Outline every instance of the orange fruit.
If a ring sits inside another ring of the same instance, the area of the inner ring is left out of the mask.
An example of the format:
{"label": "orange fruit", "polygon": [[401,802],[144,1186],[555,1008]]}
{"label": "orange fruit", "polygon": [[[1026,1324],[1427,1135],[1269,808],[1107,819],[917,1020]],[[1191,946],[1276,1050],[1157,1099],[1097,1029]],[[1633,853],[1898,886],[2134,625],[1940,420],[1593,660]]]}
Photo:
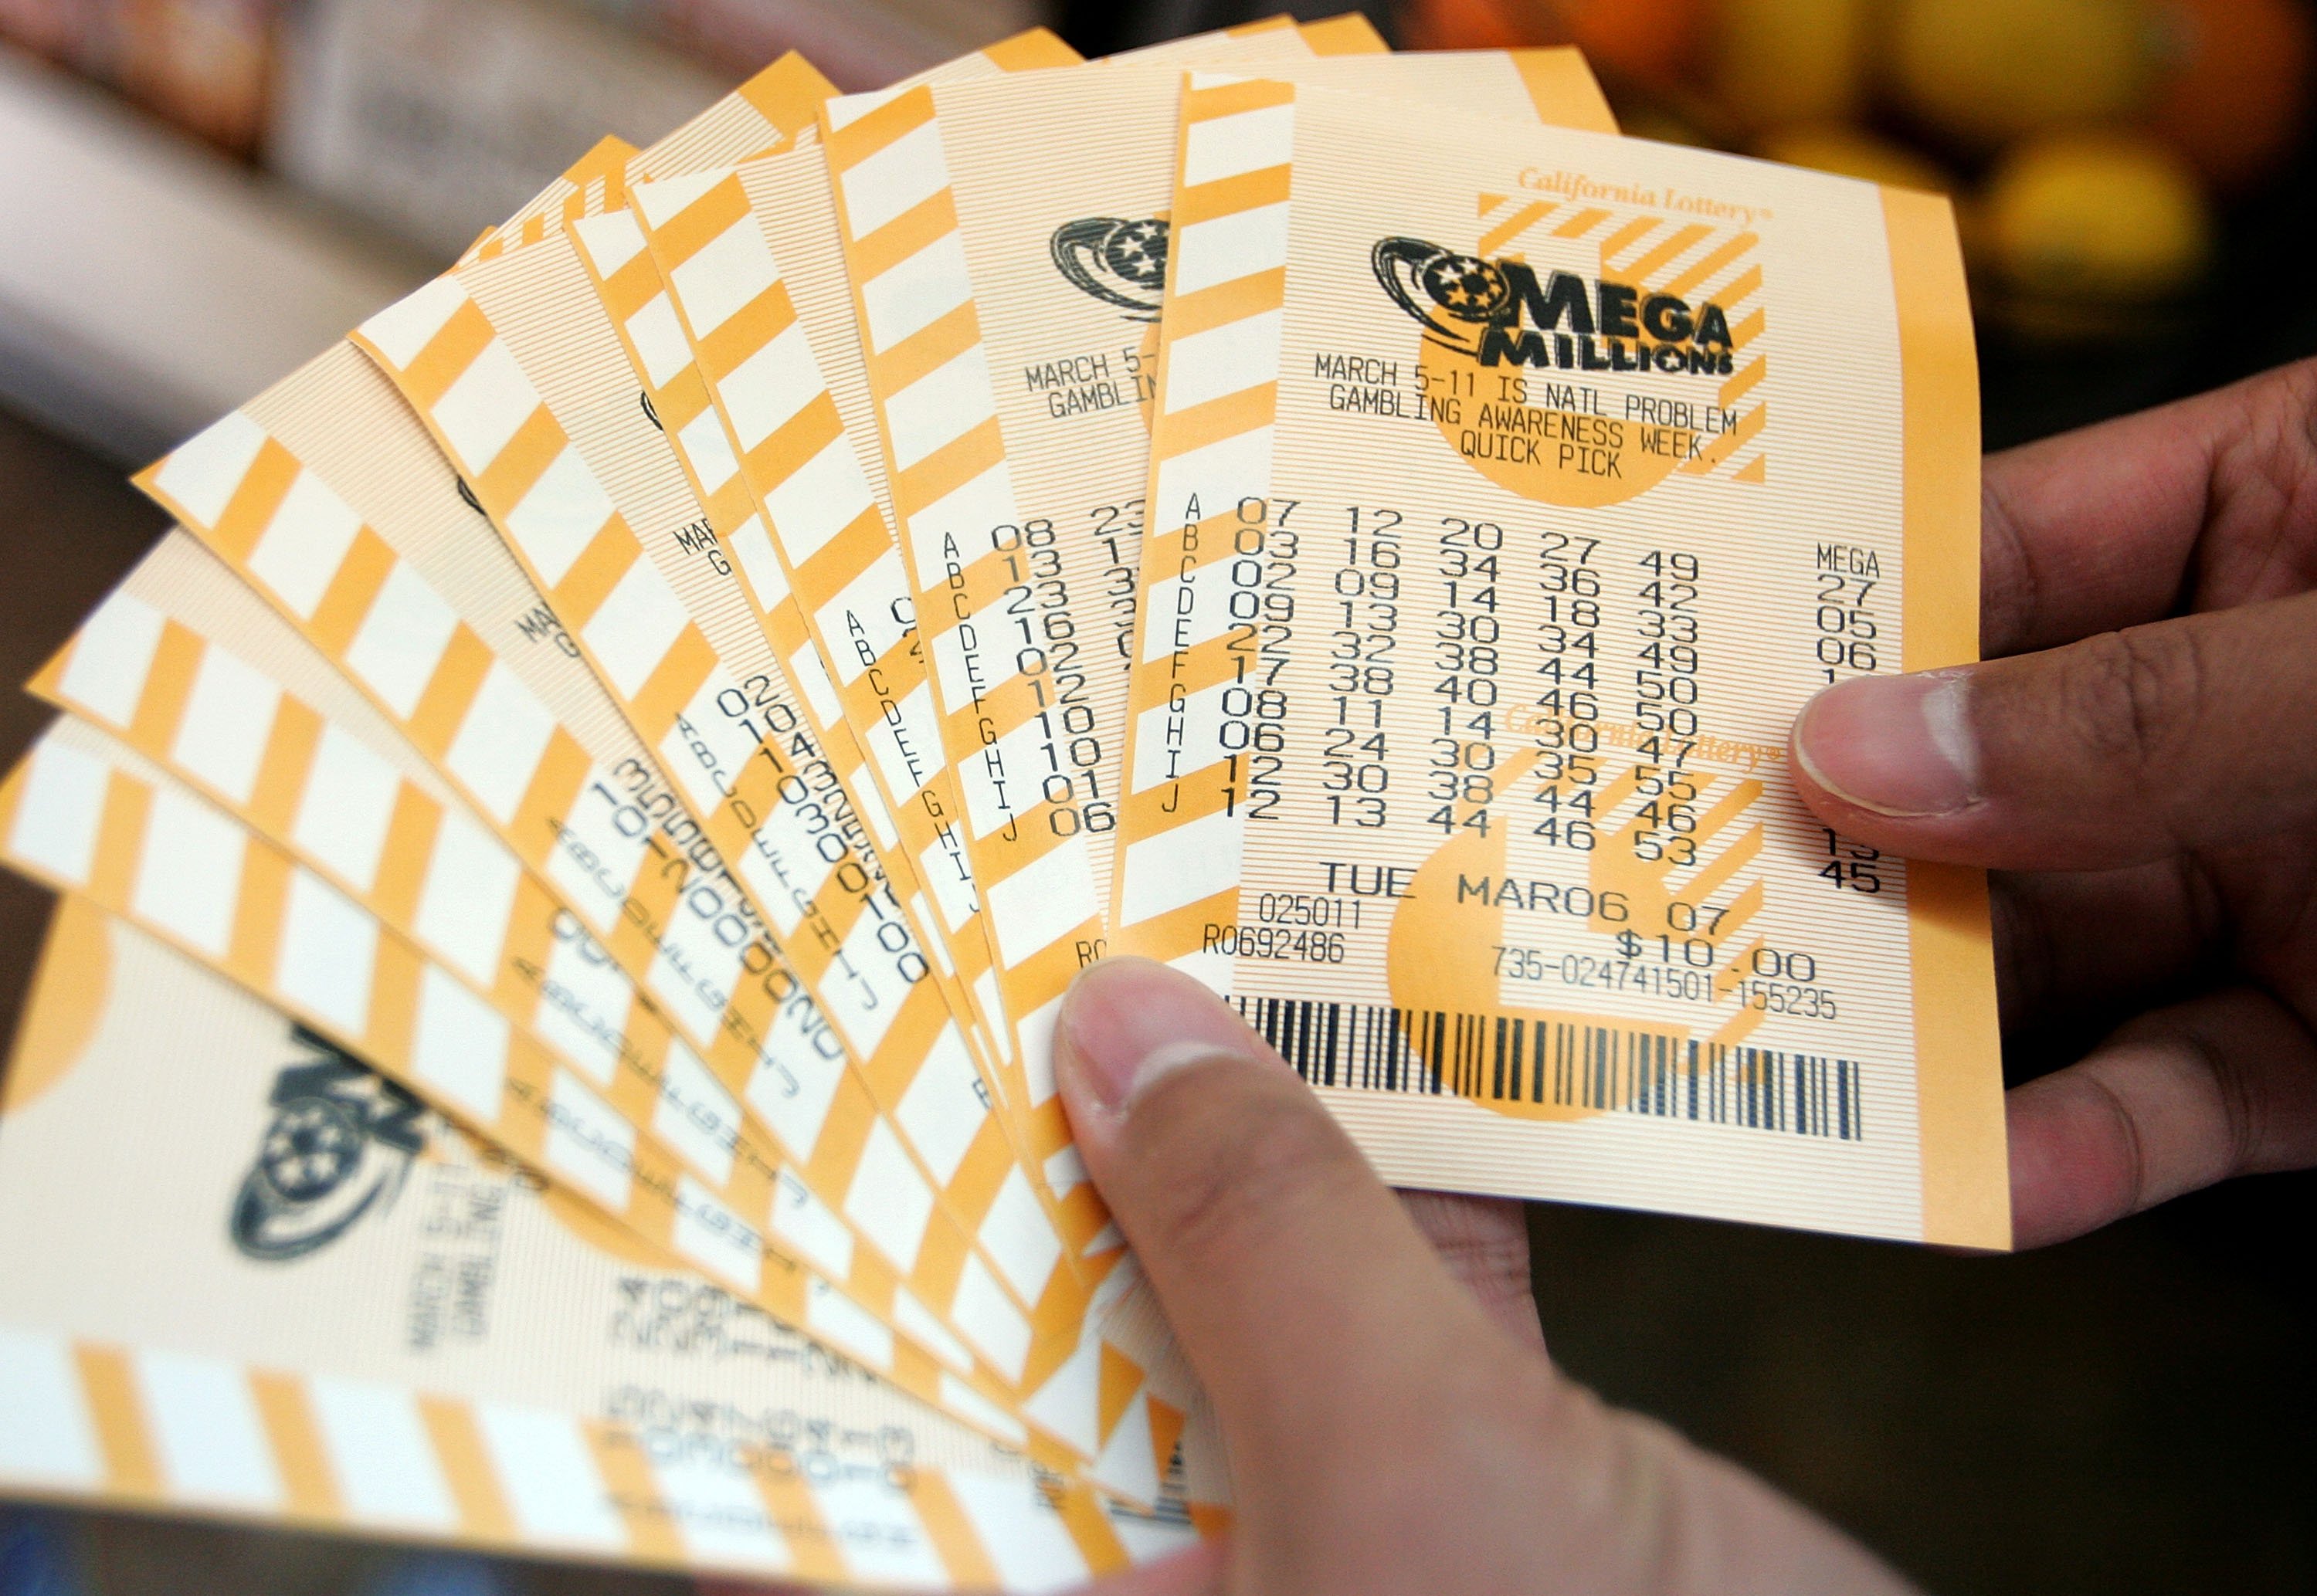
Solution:
{"label": "orange fruit", "polygon": [[1700,37],[1704,8],[1700,0],[1523,0],[1522,7],[1537,39],[1574,44],[1583,49],[1597,70],[1606,76],[1644,85],[1671,83],[1685,75]]}
{"label": "orange fruit", "polygon": [[1980,207],[1978,238],[1999,285],[2030,298],[2052,302],[2113,306],[2160,301],[2194,286],[2211,259],[2214,219],[2191,167],[2168,145],[2144,135],[2073,132],[2030,141],[2007,153],[1990,176]]}
{"label": "orange fruit", "polygon": [[2177,144],[2206,177],[2223,187],[2241,187],[2272,173],[2295,143],[2306,115],[2313,47],[2311,18],[2304,6],[2289,0],[2167,0],[2160,11],[2168,63],[2157,87],[2152,125]]}
{"label": "orange fruit", "polygon": [[1440,50],[1516,48],[1542,42],[1525,14],[1528,8],[1515,0],[1415,0],[1400,13],[1400,32],[1408,49]]}

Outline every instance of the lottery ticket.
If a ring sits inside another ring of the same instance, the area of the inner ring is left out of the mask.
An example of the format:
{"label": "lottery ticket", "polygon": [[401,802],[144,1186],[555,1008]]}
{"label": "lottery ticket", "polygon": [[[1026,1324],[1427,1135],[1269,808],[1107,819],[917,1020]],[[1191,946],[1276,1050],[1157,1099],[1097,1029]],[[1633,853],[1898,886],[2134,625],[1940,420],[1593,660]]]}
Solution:
{"label": "lottery ticket", "polygon": [[[487,259],[590,218],[620,215],[631,183],[647,175],[684,173],[697,165],[768,153],[792,143],[799,132],[810,134],[813,108],[833,87],[801,58],[791,53],[671,134],[640,153],[618,139],[604,139],[507,223],[486,232],[465,260]],[[1076,61],[1078,58],[1049,31],[1036,28],[923,74],[928,79],[1041,67]],[[859,753],[842,730],[815,719],[815,726],[849,794]],[[728,539],[740,530],[737,518],[724,514],[729,497],[703,490],[699,494],[711,535]],[[946,961],[932,972],[953,1012],[966,1012]],[[698,490],[702,486],[676,424],[669,434]],[[647,402],[665,415],[664,400],[681,402],[679,395],[658,393],[647,385]],[[806,684],[798,706],[810,714],[822,698]],[[903,883],[902,911],[914,916],[914,896]]]}
{"label": "lottery ticket", "polygon": [[[843,1066],[843,1048],[765,937],[750,903],[529,581],[472,508],[415,417],[365,359],[342,345],[150,473],[146,484],[429,756],[528,867],[550,880],[576,915],[729,1080],[755,1082],[770,1039],[802,1030],[831,1068]],[[1000,1135],[979,1134],[973,1073],[963,1063],[947,1077],[921,1072],[919,1098],[900,1111],[924,1137],[950,1127],[948,1155],[936,1165],[951,1206],[972,1209],[1011,1158]],[[377,859],[364,867],[392,878],[418,871],[424,859]],[[244,432],[221,472],[208,469],[228,453],[212,440],[232,427]],[[739,979],[719,976],[736,936],[743,942]]]}
{"label": "lottery ticket", "polygon": [[[1143,407],[1154,366],[1180,76],[1169,67],[1119,67],[1024,75],[997,95],[968,83],[829,103],[827,131],[858,321],[869,333],[865,370],[901,545],[875,544],[887,584],[903,579],[935,664],[929,691],[943,745],[959,774],[973,868],[985,894],[1006,1008],[1017,1023],[1033,1148],[1067,1137],[1047,1061],[1052,1018],[1071,976],[1104,950],[1110,835],[1114,831],[1148,431]],[[1301,62],[1293,74],[1391,83],[1465,104],[1609,126],[1599,92],[1572,51],[1373,58]],[[867,625],[849,588],[831,605],[856,634]]]}
{"label": "lottery ticket", "polygon": [[[1000,1089],[1001,1029],[972,994],[986,976],[989,955],[964,853],[937,811],[908,800],[871,761],[894,745],[873,722],[867,738],[857,737],[766,537],[762,514],[714,415],[704,382],[686,344],[634,211],[623,209],[576,225],[572,236],[662,424],[720,543],[734,554],[733,568],[774,650],[806,690],[801,702],[826,746],[854,750],[847,790],[861,794],[858,807],[892,828],[876,839],[889,862],[898,851],[917,889],[908,901],[921,941],[935,954],[948,1006],[976,1047],[985,1087],[994,1094]],[[1080,1227],[1080,1245],[1099,1228]]]}
{"label": "lottery ticket", "polygon": [[165,945],[69,896],[58,907],[0,1097],[0,1477],[10,1494],[436,1541],[480,1550],[901,1589],[1048,1590],[1184,1543],[1186,1512],[1129,1513],[942,1418],[524,1174],[319,1037]]}
{"label": "lottery ticket", "polygon": [[[151,809],[155,789],[183,784],[270,840],[327,887],[378,921],[464,981],[507,1021],[589,1077],[636,1134],[672,1155],[728,1208],[764,1218],[756,1226],[833,1282],[849,1299],[979,1387],[958,1401],[1009,1404],[1013,1386],[925,1305],[950,1303],[969,1242],[961,1227],[872,1152],[891,1133],[839,1054],[792,1027],[761,1050],[744,1075],[711,1069],[535,874],[479,823],[430,767],[322,661],[189,540],[173,537],[131,576],[31,687],[104,732],[62,720],[49,735],[142,791],[132,801]],[[968,1315],[967,1324],[1003,1358],[1018,1337]],[[201,810],[182,789],[166,794],[176,809]],[[594,1146],[549,1142],[550,1155]]]}
{"label": "lottery ticket", "polygon": [[1996,1248],[2008,1244],[2004,1139],[1983,880],[1974,872],[1883,858],[1818,826],[1784,779],[1785,727],[1812,691],[1855,673],[1954,664],[1976,652],[1977,410],[1969,317],[1950,214],[1941,200],[1704,152],[1487,121],[1286,84],[1196,80],[1184,103],[1112,946],[1177,963],[1230,995],[1312,1083],[1388,1178],[1412,1185],[1576,1199]]}
{"label": "lottery ticket", "polygon": [[[719,395],[727,461],[737,459],[783,567],[744,575],[752,584],[793,582],[798,611],[815,627],[846,706],[926,878],[943,885],[941,915],[962,927],[977,907],[952,818],[956,811],[907,619],[906,590],[890,568],[892,544],[870,473],[863,409],[845,415],[843,398],[859,400],[858,358],[819,151],[808,147],[740,169],[756,182],[752,192],[738,174],[641,185],[634,212],[652,233],[654,254],[701,372]],[[1032,1146],[1037,1179],[1071,1237],[1114,1235],[1058,1124]],[[779,238],[753,206],[793,209],[813,263],[826,263],[809,335],[791,290],[806,280],[779,265],[796,236]],[[959,954],[980,1014],[996,1020],[1000,1009],[970,949]],[[1293,32],[1274,32],[1271,43],[1227,46],[1239,58],[1309,50]],[[845,613],[866,620],[853,638],[830,638]],[[885,597],[863,594],[881,575],[894,577]],[[824,383],[822,361],[837,376]]]}
{"label": "lottery ticket", "polygon": [[[884,872],[878,869],[837,769],[807,729],[795,683],[749,608],[675,457],[638,397],[627,360],[567,236],[559,235],[448,279],[368,324],[361,341],[399,382],[508,537],[549,603],[642,737],[656,748],[708,834],[773,920],[774,935],[889,1101],[943,1057],[971,1057]],[[1015,1273],[1072,1272],[1070,1250],[1051,1243]],[[1023,1180],[1024,1228],[1051,1230]]]}
{"label": "lottery ticket", "polygon": [[[666,324],[666,297],[631,214],[622,209],[575,223],[568,233],[633,364],[641,390],[702,511],[702,522],[729,570],[795,690],[794,708],[819,748],[844,799],[866,827],[857,847],[865,866],[882,878],[927,959],[923,977],[935,985],[987,1082],[995,1078],[997,1045],[968,995],[984,943],[972,914],[935,915],[928,898],[971,892],[937,852],[926,857],[902,832],[867,770],[864,751],[843,715],[833,687],[778,569],[730,454],[720,450],[706,394],[689,361],[656,367],[642,359],[638,330]],[[929,868],[949,873],[929,887],[923,872]],[[709,440],[699,438],[701,418],[707,417]]]}

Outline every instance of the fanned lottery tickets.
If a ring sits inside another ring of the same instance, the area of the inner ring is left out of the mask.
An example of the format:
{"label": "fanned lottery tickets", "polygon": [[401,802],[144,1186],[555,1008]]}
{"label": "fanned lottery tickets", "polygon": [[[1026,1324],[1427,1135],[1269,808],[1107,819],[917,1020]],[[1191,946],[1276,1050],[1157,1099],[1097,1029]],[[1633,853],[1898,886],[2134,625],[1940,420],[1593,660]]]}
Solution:
{"label": "fanned lottery tickets", "polygon": [[[860,580],[828,598],[823,636],[862,636],[878,611],[907,603],[926,632],[942,748],[959,774],[968,852],[982,888],[1003,1006],[1015,1022],[1024,1060],[1043,1062],[1059,1003],[1072,975],[1105,948],[1111,843],[1118,817],[1126,682],[1158,343],[1178,75],[1159,65],[1118,66],[1029,75],[1006,83],[929,85],[908,94],[832,101],[826,115],[887,480],[897,485],[899,556],[873,548],[887,584],[864,595]],[[1612,126],[1597,89],[1573,52],[1537,51],[1513,56],[1349,57],[1293,67],[1297,81],[1351,81],[1602,129]],[[1012,1084],[1030,1113],[1029,1140],[1042,1150],[1068,1139],[1049,1071],[1039,1067]]]}
{"label": "fanned lottery tickets", "polygon": [[435,280],[139,476],[178,523],[27,686],[60,715],[0,787],[0,860],[63,895],[0,1097],[0,1492],[664,1568],[922,1591],[1052,1590],[1145,1562],[1229,1526],[1230,1470],[1206,1398],[1072,1146],[1051,1065],[1054,1017],[1076,972],[1113,952],[1170,960],[1221,992],[1307,1078],[1390,1181],[1998,1248],[2009,1237],[1983,885],[1972,874],[1877,857],[1810,822],[1783,779],[1786,724],[1827,681],[1971,658],[1976,611],[1975,373],[1951,218],[1928,197],[1618,137],[1586,64],[1568,50],[1396,56],[1355,18],[1257,23],[1090,63],[1035,31],[874,94],[843,97],[792,55],[648,149],[606,138]]}
{"label": "fanned lottery tickets", "polygon": [[[646,383],[678,397],[663,422],[693,468],[744,482],[759,518],[747,535],[768,538],[778,559],[739,560],[737,574],[774,629],[797,638],[790,661],[834,695],[842,682],[877,768],[863,807],[905,818],[892,824],[940,900],[939,918],[975,1021],[999,1067],[984,1078],[991,1102],[1009,1113],[1029,1178],[1071,1252],[1098,1271],[1115,1261],[1115,1237],[1050,1112],[1043,1134],[1024,1120],[1015,1035],[997,985],[969,852],[950,816],[956,811],[912,638],[896,624],[909,604],[881,504],[865,402],[845,415],[827,384],[859,369],[826,173],[819,150],[806,147],[738,169],[648,184],[637,191],[636,217],[649,231],[669,291],[658,299],[698,358],[631,337],[631,357]],[[1244,39],[1193,40],[1152,54],[1242,61],[1311,55],[1295,31],[1266,30]],[[609,219],[574,229],[609,294],[628,242],[612,236]],[[827,265],[818,297],[794,266],[802,260]],[[799,300],[815,301],[818,349],[800,324]],[[631,329],[653,313],[613,306]],[[791,249],[801,232],[817,247]]]}
{"label": "fanned lottery tickets", "polygon": [[[785,1039],[771,1048],[758,1079],[806,1086],[819,1113],[815,1140],[750,1141],[736,1099],[550,893],[479,827],[409,747],[196,547],[172,538],[117,592],[79,643],[34,686],[72,712],[35,750],[11,838],[11,861],[61,887],[76,887],[183,946],[222,961],[255,990],[437,1094],[446,1110],[537,1155],[611,1212],[652,1227],[734,1288],[843,1338],[890,1378],[991,1421],[1006,1387],[911,1292],[958,1239],[931,1224],[906,1247],[814,1195],[859,1183],[828,1161],[861,1141],[866,1094],[816,1050]],[[429,1039],[461,1020],[521,1048],[514,1058],[553,1072],[541,1083],[514,1067],[503,1086],[483,1069],[479,1047],[433,1047]],[[43,817],[81,783],[101,793],[94,817],[129,829],[102,851]],[[423,959],[416,1021],[403,1022],[396,956]],[[134,676],[134,636],[151,638],[152,664]],[[734,1210],[769,1216],[765,1235],[730,1219]],[[263,743],[246,737],[252,709],[271,726]],[[230,769],[215,751],[239,745]],[[979,1402],[955,1380],[981,1384]]]}
{"label": "fanned lottery tickets", "polygon": [[65,899],[22,1019],[0,1117],[0,1269],[14,1288],[0,1322],[0,1485],[62,1501],[129,1502],[542,1555],[897,1590],[1047,1589],[1160,1555],[1193,1534],[1182,1508],[1141,1513],[1036,1471],[1017,1453],[929,1413],[869,1373],[616,1229],[454,1128],[357,1060],[202,967],[76,898]]}

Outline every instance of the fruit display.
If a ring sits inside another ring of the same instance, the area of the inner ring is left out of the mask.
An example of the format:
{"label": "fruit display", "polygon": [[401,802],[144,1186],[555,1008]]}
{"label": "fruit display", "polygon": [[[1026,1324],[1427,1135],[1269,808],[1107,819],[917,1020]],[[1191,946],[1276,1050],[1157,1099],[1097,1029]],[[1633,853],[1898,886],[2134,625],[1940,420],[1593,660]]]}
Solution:
{"label": "fruit display", "polygon": [[2298,147],[2309,105],[2317,25],[2307,0],[1406,0],[1401,21],[1407,42],[1432,49],[1569,42],[1585,47],[1632,134],[1711,144],[1874,181],[1945,192],[1956,202],[1982,319],[2030,340],[2079,342],[2122,338],[2150,317],[2194,299],[2220,256],[2221,215],[2277,182]]}

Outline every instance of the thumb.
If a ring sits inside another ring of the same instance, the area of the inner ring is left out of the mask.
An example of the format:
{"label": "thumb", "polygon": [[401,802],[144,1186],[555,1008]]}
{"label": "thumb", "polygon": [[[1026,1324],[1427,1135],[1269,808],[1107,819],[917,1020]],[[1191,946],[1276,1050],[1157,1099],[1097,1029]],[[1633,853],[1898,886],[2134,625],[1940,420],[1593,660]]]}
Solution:
{"label": "thumb", "polygon": [[1091,967],[1070,989],[1055,1036],[1056,1074],[1085,1163],[1156,1288],[1177,1339],[1215,1401],[1244,1505],[1274,1485],[1312,1482],[1442,1416],[1423,1407],[1456,1400],[1459,1383],[1502,1392],[1514,1343],[1455,1281],[1398,1202],[1308,1087],[1225,1003],[1193,977],[1149,960],[1119,958]]}
{"label": "thumb", "polygon": [[1821,691],[1796,718],[1792,764],[1801,796],[1823,820],[1850,838],[1902,855],[2016,869],[2091,869],[2126,866],[2260,836],[2317,814],[2317,740],[2304,732],[2317,718],[2317,593],[2233,610],[2202,613],[2110,633],[2043,652],[1910,676],[1860,677]]}

